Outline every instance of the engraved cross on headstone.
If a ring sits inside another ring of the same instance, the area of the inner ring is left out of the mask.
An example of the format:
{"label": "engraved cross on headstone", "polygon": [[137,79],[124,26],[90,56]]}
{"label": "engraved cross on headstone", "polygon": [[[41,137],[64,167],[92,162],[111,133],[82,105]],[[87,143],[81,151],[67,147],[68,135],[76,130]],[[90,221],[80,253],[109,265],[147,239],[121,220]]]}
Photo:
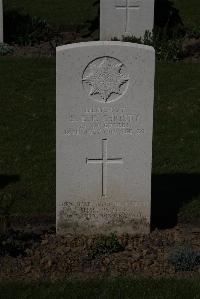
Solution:
{"label": "engraved cross on headstone", "polygon": [[125,24],[125,33],[130,32],[129,26],[130,22],[131,14],[133,10],[137,10],[140,9],[140,1],[142,0],[116,0],[116,9],[124,10],[126,15],[125,16],[126,19]]}
{"label": "engraved cross on headstone", "polygon": [[123,159],[121,158],[108,158],[108,141],[107,139],[103,139],[102,142],[102,158],[100,159],[90,159],[86,158],[86,164],[101,164],[102,166],[102,197],[105,197],[107,194],[107,168],[108,164],[123,164]]}

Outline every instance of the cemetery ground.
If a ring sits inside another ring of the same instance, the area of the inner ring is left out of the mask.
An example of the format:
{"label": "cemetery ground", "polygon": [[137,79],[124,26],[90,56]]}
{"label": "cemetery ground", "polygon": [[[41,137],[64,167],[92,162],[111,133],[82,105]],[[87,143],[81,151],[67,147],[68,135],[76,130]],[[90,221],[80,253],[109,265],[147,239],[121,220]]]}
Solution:
{"label": "cemetery ground", "polygon": [[[198,118],[199,112],[199,92],[200,84],[199,80],[200,72],[199,63],[179,62],[157,62],[156,71],[153,153],[152,208],[152,233],[148,236],[135,236],[123,235],[118,237],[114,234],[105,238],[98,236],[63,237],[55,236],[55,76],[55,58],[28,58],[7,56],[0,59],[1,67],[0,85],[2,98],[1,105],[1,170],[1,209],[2,217],[1,229],[8,219],[12,227],[1,236],[0,278],[4,280],[43,280],[99,278],[111,278],[125,276],[134,278],[151,277],[172,277],[198,279],[199,273],[200,230],[199,226],[200,208],[199,175],[200,165],[199,149],[200,143],[199,137],[200,129]],[[41,284],[41,290],[46,287]]]}
{"label": "cemetery ground", "polygon": [[[37,45],[35,45],[36,55],[20,46],[14,56],[0,57],[1,122],[0,129],[0,278],[0,298],[12,298],[15,291],[15,298],[60,298],[64,297],[77,298],[199,298],[200,252],[200,160],[199,152],[200,144],[200,124],[199,120],[200,106],[199,90],[200,86],[200,69],[199,60],[175,62],[157,61],[156,67],[153,152],[152,197],[152,233],[148,236],[112,235],[106,236],[74,237],[70,235],[61,238],[55,234],[55,57],[38,57]],[[11,0],[5,0],[4,5],[9,8],[20,9],[31,16],[35,15],[69,32],[66,38],[72,40],[77,37],[70,33],[72,27],[76,33],[87,20],[94,18],[94,13],[98,10],[97,6],[92,7],[93,0],[89,1],[76,0],[71,3],[67,1],[46,1],[36,4],[31,1],[19,1]],[[187,26],[199,26],[199,7],[196,0],[174,0],[182,19]],[[60,12],[65,10],[69,11],[67,18]],[[18,57],[28,52],[30,57]],[[35,51],[33,46],[30,51]]]}
{"label": "cemetery ground", "polygon": [[[55,58],[33,58],[1,57],[0,82],[2,98],[1,103],[1,167],[4,171],[5,177],[1,172],[1,191],[8,194],[15,200],[10,211],[19,214],[54,213],[55,209],[55,89]],[[200,144],[199,107],[200,69],[198,63],[189,63],[157,62],[156,72],[153,153],[153,196],[165,198],[166,201],[170,201],[170,197],[181,206],[187,206],[191,210],[191,219],[197,219],[200,215],[198,204],[199,192],[198,182],[200,169],[200,161],[199,150]],[[191,206],[192,199],[194,207]]]}

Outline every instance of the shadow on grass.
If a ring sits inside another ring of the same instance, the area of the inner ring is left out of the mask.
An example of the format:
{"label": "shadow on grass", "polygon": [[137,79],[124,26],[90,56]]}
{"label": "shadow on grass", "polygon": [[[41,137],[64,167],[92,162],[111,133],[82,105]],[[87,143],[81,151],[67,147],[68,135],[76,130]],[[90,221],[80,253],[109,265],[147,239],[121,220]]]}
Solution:
{"label": "shadow on grass", "polygon": [[183,23],[179,13],[179,10],[175,7],[173,2],[169,0],[155,0],[155,11],[154,26],[156,31],[159,28],[164,30],[166,35],[171,38],[175,31],[179,30],[183,27]]}
{"label": "shadow on grass", "polygon": [[188,174],[181,173],[177,174],[171,174],[153,175],[152,178],[152,229],[158,228],[163,229],[174,227],[177,223],[179,210],[184,204],[189,202],[199,195],[200,195],[200,174]]}
{"label": "shadow on grass", "polygon": [[0,175],[0,189],[4,189],[7,186],[13,183],[15,183],[19,181],[20,181],[20,176],[18,175],[8,175],[2,174],[4,175]]}

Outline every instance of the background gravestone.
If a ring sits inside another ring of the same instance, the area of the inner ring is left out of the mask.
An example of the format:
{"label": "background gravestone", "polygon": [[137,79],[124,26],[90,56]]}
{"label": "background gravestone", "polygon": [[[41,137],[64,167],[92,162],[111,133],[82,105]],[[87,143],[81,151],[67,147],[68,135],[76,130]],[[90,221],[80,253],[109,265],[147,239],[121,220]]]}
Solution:
{"label": "background gravestone", "polygon": [[146,30],[151,31],[153,30],[154,18],[154,0],[100,0],[100,40],[110,40],[115,37],[121,40],[123,36],[134,36],[139,38],[144,36]]}
{"label": "background gravestone", "polygon": [[111,231],[133,233],[149,233],[151,201],[151,173],[152,151],[153,110],[154,88],[154,74],[155,56],[153,47],[144,46],[131,43],[113,42],[90,42],[57,47],[57,232],[62,233],[68,232],[77,233],[106,233]]}
{"label": "background gravestone", "polygon": [[0,0],[0,43],[3,42],[3,5],[2,0]]}

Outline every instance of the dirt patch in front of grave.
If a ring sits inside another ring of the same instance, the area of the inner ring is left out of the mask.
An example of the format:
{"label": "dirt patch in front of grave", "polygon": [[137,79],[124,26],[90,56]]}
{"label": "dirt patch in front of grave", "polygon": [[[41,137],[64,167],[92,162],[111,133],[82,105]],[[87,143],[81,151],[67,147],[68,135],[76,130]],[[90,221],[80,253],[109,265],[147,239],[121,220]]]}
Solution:
{"label": "dirt patch in front of grave", "polygon": [[177,271],[169,262],[168,256],[170,252],[176,248],[184,247],[188,246],[197,252],[200,252],[200,227],[185,225],[179,225],[173,229],[161,230],[156,230],[149,235],[137,235],[133,236],[129,235],[124,235],[118,236],[118,240],[120,247],[116,250],[109,252],[94,249],[100,236],[74,236],[70,235],[62,236],[56,236],[54,228],[41,227],[33,230],[29,227],[22,230],[11,230],[3,240],[1,235],[0,274],[0,280],[45,280],[70,279],[74,278],[83,279],[127,276],[128,277],[182,277],[193,278],[200,277],[200,264],[194,266],[192,271]]}

